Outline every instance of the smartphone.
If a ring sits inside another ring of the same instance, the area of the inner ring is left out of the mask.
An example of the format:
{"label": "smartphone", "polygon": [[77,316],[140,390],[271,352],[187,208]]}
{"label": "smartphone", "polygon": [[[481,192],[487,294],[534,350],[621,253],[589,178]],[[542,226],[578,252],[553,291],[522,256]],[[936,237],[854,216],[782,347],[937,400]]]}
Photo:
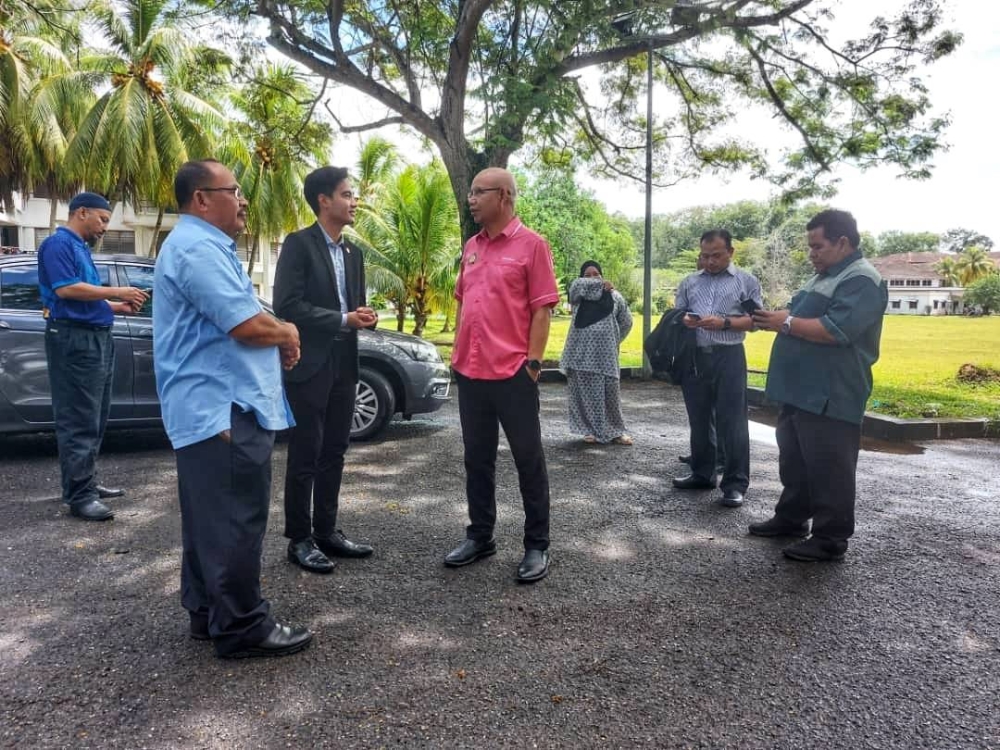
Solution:
{"label": "smartphone", "polygon": [[740,302],[740,307],[749,315],[753,315],[757,310],[761,309],[759,305],[752,299],[748,299]]}
{"label": "smartphone", "polygon": [[700,320],[701,316],[693,312],[688,311],[688,312],[684,313],[689,317],[696,320]]}

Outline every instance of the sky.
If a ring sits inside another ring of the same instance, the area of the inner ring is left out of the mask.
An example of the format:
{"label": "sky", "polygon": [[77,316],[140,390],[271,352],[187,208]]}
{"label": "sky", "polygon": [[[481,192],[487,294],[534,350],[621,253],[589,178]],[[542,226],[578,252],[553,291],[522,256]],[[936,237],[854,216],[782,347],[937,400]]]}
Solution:
{"label": "sky", "polygon": [[[995,143],[1000,130],[994,98],[1000,86],[1000,4],[982,0],[946,0],[946,26],[964,33],[965,41],[955,53],[918,73],[928,86],[935,113],[949,113],[952,121],[944,137],[950,148],[934,157],[934,174],[930,180],[915,182],[898,178],[895,170],[886,167],[863,172],[843,165],[834,172],[840,180],[837,194],[829,203],[854,213],[862,230],[876,234],[889,230],[942,232],[953,227],[976,229],[1000,243],[997,179],[1000,175],[1000,154]],[[768,184],[739,174],[728,176],[711,175],[653,191],[653,213],[668,213],[692,206],[727,203],[742,200],[766,200],[775,190]],[[835,6],[836,20],[830,23],[832,34],[856,37],[865,33],[868,23],[879,13],[890,17],[906,0],[842,0]],[[635,218],[643,215],[645,202],[643,185],[624,181],[599,180],[580,173],[577,180],[612,211]],[[794,143],[795,136],[761,113],[748,113],[740,122],[741,134],[777,153],[783,143]],[[349,113],[342,118],[357,124],[369,111],[371,120],[382,116],[341,88],[341,102],[332,109]],[[358,143],[372,133],[342,137],[336,148],[339,163],[356,164]],[[399,140],[398,129],[382,131],[383,136]],[[411,142],[403,153],[415,159]]]}

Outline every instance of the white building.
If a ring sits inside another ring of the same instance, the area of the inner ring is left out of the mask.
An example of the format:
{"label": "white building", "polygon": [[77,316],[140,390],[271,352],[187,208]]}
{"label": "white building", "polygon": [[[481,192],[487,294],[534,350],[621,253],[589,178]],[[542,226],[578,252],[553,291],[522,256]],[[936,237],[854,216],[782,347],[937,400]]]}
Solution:
{"label": "white building", "polygon": [[[904,253],[869,259],[888,284],[889,299],[886,312],[891,314],[936,315],[963,314],[965,310],[962,301],[964,288],[959,286],[947,286],[935,268],[941,260],[947,258],[955,259],[956,255],[938,252]],[[1000,262],[1000,251],[988,254],[996,262]]]}
{"label": "white building", "polygon": [[[25,197],[15,193],[14,210],[6,212],[0,211],[0,252],[35,251],[44,239],[49,236],[54,202],[37,194]],[[158,213],[156,206],[143,203],[136,209],[119,201],[114,208],[108,230],[104,236],[101,252],[128,254],[150,257]],[[258,294],[267,300],[271,299],[277,245],[265,243],[259,249],[252,277],[252,281]],[[158,248],[177,220],[176,211],[166,211],[163,216],[157,240]],[[68,202],[56,201],[54,219],[56,226],[64,224],[68,217]],[[248,266],[249,254],[248,237],[242,236],[238,241],[238,252],[245,270]]]}

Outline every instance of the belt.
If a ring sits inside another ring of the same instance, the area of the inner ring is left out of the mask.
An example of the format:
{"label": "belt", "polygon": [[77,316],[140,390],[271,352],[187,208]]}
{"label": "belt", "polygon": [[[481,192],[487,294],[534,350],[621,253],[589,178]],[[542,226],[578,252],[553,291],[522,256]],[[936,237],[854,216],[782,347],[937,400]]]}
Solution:
{"label": "belt", "polygon": [[111,329],[113,325],[98,325],[70,319],[50,319],[47,321],[48,325],[56,324],[74,328],[96,331],[107,331]]}
{"label": "belt", "polygon": [[741,341],[730,345],[718,344],[707,346],[698,346],[696,350],[698,354],[704,354],[709,355],[730,350],[733,346],[741,346]]}

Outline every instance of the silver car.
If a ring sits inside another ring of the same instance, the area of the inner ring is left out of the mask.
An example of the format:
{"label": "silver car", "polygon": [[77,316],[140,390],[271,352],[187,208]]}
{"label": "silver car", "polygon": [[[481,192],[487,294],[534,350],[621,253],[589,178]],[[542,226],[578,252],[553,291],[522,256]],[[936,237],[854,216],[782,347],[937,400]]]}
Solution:
{"label": "silver car", "polygon": [[[0,255],[0,434],[48,431],[54,429],[44,341],[45,322],[42,315],[37,270],[37,257],[33,254]],[[414,414],[430,413],[440,408],[449,397],[450,376],[435,346],[415,336],[382,330],[360,330],[359,335],[360,374],[351,435],[354,440],[371,439],[381,432],[397,412],[407,419]],[[116,355],[109,428],[153,426],[162,424],[153,368],[151,298],[136,316],[116,316],[113,328]],[[154,260],[135,256],[94,254],[94,260],[104,286],[135,286],[153,293]]]}

